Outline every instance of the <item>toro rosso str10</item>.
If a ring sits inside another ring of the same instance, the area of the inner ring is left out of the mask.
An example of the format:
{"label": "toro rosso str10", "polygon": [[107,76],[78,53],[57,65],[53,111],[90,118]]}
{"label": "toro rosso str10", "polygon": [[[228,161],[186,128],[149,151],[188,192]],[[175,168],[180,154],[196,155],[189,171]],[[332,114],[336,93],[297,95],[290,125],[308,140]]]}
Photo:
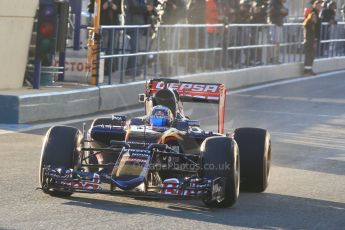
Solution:
{"label": "toro rosso str10", "polygon": [[[184,82],[163,79],[154,79],[146,83],[146,93],[139,96],[139,100],[145,103],[145,116],[130,119],[125,116],[119,115],[95,119],[88,131],[66,126],[54,126],[48,130],[43,144],[41,157],[39,179],[42,190],[51,195],[68,196],[75,192],[102,193],[132,196],[180,198],[200,198],[207,206],[218,207],[229,207],[235,203],[239,195],[240,188],[245,191],[262,192],[267,188],[270,172],[271,146],[270,134],[266,130],[254,128],[239,128],[232,133],[224,134],[224,123],[226,90],[223,84],[211,84]],[[197,120],[192,120],[184,114],[183,103],[212,103],[218,105],[218,132],[204,131]]]}

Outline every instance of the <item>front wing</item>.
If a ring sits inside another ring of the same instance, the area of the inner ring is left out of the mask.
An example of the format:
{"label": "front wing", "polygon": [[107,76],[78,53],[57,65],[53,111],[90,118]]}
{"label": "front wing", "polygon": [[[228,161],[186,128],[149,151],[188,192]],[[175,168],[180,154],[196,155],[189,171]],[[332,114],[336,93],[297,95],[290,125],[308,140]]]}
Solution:
{"label": "front wing", "polygon": [[186,178],[182,179],[172,178],[164,180],[162,184],[158,187],[156,187],[156,191],[141,191],[134,189],[128,191],[117,189],[110,189],[110,185],[114,184],[109,174],[102,174],[102,171],[96,173],[77,171],[72,169],[54,168],[49,166],[43,168],[44,181],[42,184],[42,189],[47,192],[50,190],[69,192],[100,193],[138,197],[159,198],[201,198],[205,200],[215,200],[219,202],[224,201],[225,187],[225,179],[220,177],[212,179],[195,177]]}

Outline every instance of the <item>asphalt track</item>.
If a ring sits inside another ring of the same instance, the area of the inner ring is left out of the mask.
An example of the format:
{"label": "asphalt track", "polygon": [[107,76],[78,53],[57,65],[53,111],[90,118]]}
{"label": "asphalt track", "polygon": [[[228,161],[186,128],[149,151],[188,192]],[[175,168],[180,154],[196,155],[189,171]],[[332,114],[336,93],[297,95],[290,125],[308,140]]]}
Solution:
{"label": "asphalt track", "polygon": [[[148,200],[92,194],[75,194],[69,198],[53,198],[35,189],[38,185],[38,167],[43,136],[50,124],[15,126],[0,125],[0,229],[159,229],[245,229],[249,228],[270,229],[345,229],[345,71],[297,80],[288,81],[240,90],[230,93],[227,100],[226,130],[232,130],[238,127],[252,126],[269,129],[272,137],[273,164],[270,184],[266,192],[260,194],[250,193],[241,193],[238,201],[234,207],[226,209],[211,209],[204,207],[201,201],[164,201]],[[215,129],[216,119],[214,107],[188,106],[188,111],[193,118],[201,120],[202,125],[208,129]],[[70,121],[60,121],[60,123],[80,127],[84,119],[89,124],[89,118]],[[133,111],[132,116],[136,115],[139,111]]]}

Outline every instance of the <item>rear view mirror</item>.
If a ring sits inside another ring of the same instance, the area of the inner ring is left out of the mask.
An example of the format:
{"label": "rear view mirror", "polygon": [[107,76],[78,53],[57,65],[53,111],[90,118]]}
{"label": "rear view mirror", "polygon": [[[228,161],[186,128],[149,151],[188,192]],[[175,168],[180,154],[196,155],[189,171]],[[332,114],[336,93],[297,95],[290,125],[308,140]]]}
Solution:
{"label": "rear view mirror", "polygon": [[145,94],[139,94],[138,96],[139,102],[145,102],[146,97]]}

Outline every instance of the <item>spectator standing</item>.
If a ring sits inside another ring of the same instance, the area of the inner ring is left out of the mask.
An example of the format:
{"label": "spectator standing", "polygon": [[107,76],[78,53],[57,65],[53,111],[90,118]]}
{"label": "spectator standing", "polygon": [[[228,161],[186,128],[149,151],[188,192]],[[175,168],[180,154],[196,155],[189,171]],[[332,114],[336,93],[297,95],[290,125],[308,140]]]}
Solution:
{"label": "spectator standing", "polygon": [[[335,1],[331,0],[332,1],[324,1],[323,5],[323,9],[321,10],[320,15],[321,21],[327,23],[327,25],[321,27],[321,36],[322,40],[329,40],[331,39],[333,34],[335,35],[336,26],[337,22],[335,18],[336,14],[337,6]],[[333,47],[330,42],[329,44],[328,42],[321,45],[321,55],[324,56],[330,56],[331,53],[333,49]]]}
{"label": "spectator standing", "polygon": [[[167,25],[173,25],[179,23],[185,23],[186,19],[186,4],[184,0],[167,0],[165,7],[165,11],[162,18],[162,24]],[[160,28],[160,46],[161,50],[177,49],[177,44],[180,39],[181,29],[179,28]],[[164,54],[160,56],[160,68],[163,76],[166,77],[173,75],[173,57],[178,57],[181,55],[174,54],[176,55]]]}
{"label": "spectator standing", "polygon": [[[225,23],[230,25],[236,23],[237,19],[239,5],[238,4],[238,0],[228,0],[225,5],[224,10],[224,17]],[[229,29],[225,30],[224,39],[224,49],[235,46],[236,39],[237,33],[236,35],[237,28],[233,27],[229,27],[227,28]],[[225,54],[223,66],[226,68],[230,68],[234,66],[235,58],[235,51],[233,50],[228,50]]]}
{"label": "spectator standing", "polygon": [[[237,20],[239,13],[238,14],[239,5],[239,1],[237,0],[229,0],[227,6],[226,4],[225,13],[225,19],[229,25],[234,24],[239,20]],[[229,47],[233,47],[236,45],[237,41],[237,28],[235,27],[229,27],[229,28],[225,35],[225,43],[226,49]],[[234,50],[228,50],[224,59],[225,61],[224,65],[225,67],[229,67],[231,68],[235,66],[236,60],[236,51]]]}
{"label": "spectator standing", "polygon": [[257,1],[253,1],[251,6],[250,11],[251,22],[254,23],[264,24],[267,23],[267,19],[268,1],[266,0],[255,0]]}
{"label": "spectator standing", "polygon": [[[322,8],[323,0],[314,0],[310,11],[309,14],[305,15],[306,17],[304,21],[304,43],[305,55],[304,74],[307,75],[312,75],[316,74],[312,71],[312,67],[314,59],[316,55],[315,55],[319,49],[320,41],[321,20],[319,16]],[[313,14],[313,16],[310,15]]]}
{"label": "spectator standing", "polygon": [[[189,24],[205,24],[205,18],[206,0],[190,0],[187,10],[187,20]],[[189,45],[185,48],[194,49],[202,48],[205,41],[204,31],[199,28],[188,28],[189,32],[184,36],[189,35],[188,44]],[[191,53],[186,55],[187,71],[189,73],[193,73],[200,67],[203,60],[203,56],[198,53]]]}
{"label": "spectator standing", "polygon": [[317,21],[315,31],[316,29],[316,37],[317,41],[316,56],[320,57],[320,45],[321,31],[322,23],[319,15],[320,15],[322,7],[323,0],[314,0],[313,3],[311,13],[315,13],[317,17]]}
{"label": "spectator standing", "polygon": [[[148,23],[149,19],[149,15],[154,9],[153,0],[125,0],[126,9],[125,22],[126,25],[144,25]],[[135,53],[141,51],[146,51],[144,49],[146,45],[146,37],[144,36],[149,36],[147,29],[127,29],[126,32],[130,39],[129,44],[130,42],[131,53]],[[136,56],[132,56],[128,58],[127,68],[126,71],[126,75],[131,75],[136,76],[141,75],[142,63],[140,58]]]}
{"label": "spectator standing", "polygon": [[166,5],[165,12],[162,19],[164,24],[171,25],[173,25],[179,23],[184,23],[186,18],[186,2],[183,0],[167,0]]}
{"label": "spectator standing", "polygon": [[188,5],[187,13],[188,23],[191,24],[203,24],[205,21],[205,10],[206,0],[190,0],[189,4]]}
{"label": "spectator standing", "polygon": [[[250,9],[251,20],[250,24],[266,24],[267,22],[267,14],[268,4],[267,0],[256,0],[258,1],[254,1]],[[269,33],[267,27],[254,27],[252,28],[251,45],[263,44],[267,44],[268,40],[268,35]],[[251,55],[251,59],[254,61],[254,65],[258,65],[262,64],[262,60],[266,60],[262,57],[263,53],[263,49],[261,48],[254,48],[256,49],[252,49]]]}
{"label": "spectator standing", "polygon": [[[251,10],[251,2],[247,0],[241,0],[239,4],[239,9],[236,21],[237,24],[249,24],[251,21],[250,8]],[[236,37],[235,44],[236,47],[250,45],[251,41],[251,29],[253,28],[240,26],[235,28]],[[250,59],[250,50],[248,49],[236,49],[234,52],[234,61],[233,63],[235,68],[237,67],[241,67],[242,63],[249,65]]]}
{"label": "spectator standing", "polygon": [[[94,15],[95,0],[89,0],[89,2],[87,6],[88,10],[89,15],[90,13],[90,18],[92,18],[93,13]],[[91,27],[93,23],[90,21],[90,20],[89,18],[89,22],[88,22]]]}
{"label": "spectator standing", "polygon": [[304,46],[305,52],[304,71],[304,75],[315,75],[315,74],[312,69],[313,63],[315,56],[316,47],[317,41],[317,33],[316,29],[317,25],[317,19],[318,15],[314,12],[311,12],[304,21],[303,25],[304,27]]}
{"label": "spectator standing", "polygon": [[280,53],[280,43],[283,42],[283,27],[284,19],[288,14],[288,10],[284,5],[286,1],[287,0],[270,0],[268,10],[268,19],[269,23],[273,24],[273,25],[270,30],[271,37],[271,41],[274,45],[273,52],[271,55],[271,63],[275,64],[279,64],[280,63],[279,59]]}
{"label": "spectator standing", "polygon": [[237,18],[237,23],[244,24],[250,23],[251,19],[250,11],[251,7],[251,1],[247,0],[241,0],[239,6],[239,12]]}
{"label": "spectator standing", "polygon": [[238,17],[239,11],[238,12],[239,6],[239,0],[228,0],[228,1],[225,8],[225,16],[229,24],[230,23],[236,23]]}
{"label": "spectator standing", "polygon": [[[123,13],[123,0],[101,0],[100,25],[118,25],[122,24],[120,19]],[[109,50],[111,43],[112,42],[113,42],[113,46],[115,50],[118,49],[119,33],[118,31],[114,31],[113,38],[111,42],[110,36],[110,30],[104,30],[102,35],[103,37],[103,47],[106,51],[107,55],[113,53],[113,50]],[[107,59],[105,65],[105,73],[107,73],[109,68],[110,59]],[[114,71],[115,64],[113,61],[113,64],[112,71]]]}
{"label": "spectator standing", "polygon": [[[204,23],[212,25],[213,24],[217,24],[224,23],[224,5],[223,0],[206,0],[205,13],[205,21]],[[222,29],[218,27],[210,27],[212,26],[206,28],[205,38],[205,42],[206,48],[210,48],[210,49],[222,47],[221,41],[221,37]],[[204,54],[206,69],[208,70],[212,70],[216,68],[220,68],[222,66],[221,57],[222,54],[216,51],[211,51]]]}
{"label": "spectator standing", "polygon": [[121,24],[120,20],[121,16],[123,13],[123,0],[101,0],[101,10],[100,21],[101,25],[119,25]]}
{"label": "spectator standing", "polygon": [[326,22],[330,24],[336,24],[337,22],[335,18],[336,15],[337,5],[336,1],[332,0],[330,1],[324,1],[323,8],[320,14],[320,19],[321,17],[322,22]]}

